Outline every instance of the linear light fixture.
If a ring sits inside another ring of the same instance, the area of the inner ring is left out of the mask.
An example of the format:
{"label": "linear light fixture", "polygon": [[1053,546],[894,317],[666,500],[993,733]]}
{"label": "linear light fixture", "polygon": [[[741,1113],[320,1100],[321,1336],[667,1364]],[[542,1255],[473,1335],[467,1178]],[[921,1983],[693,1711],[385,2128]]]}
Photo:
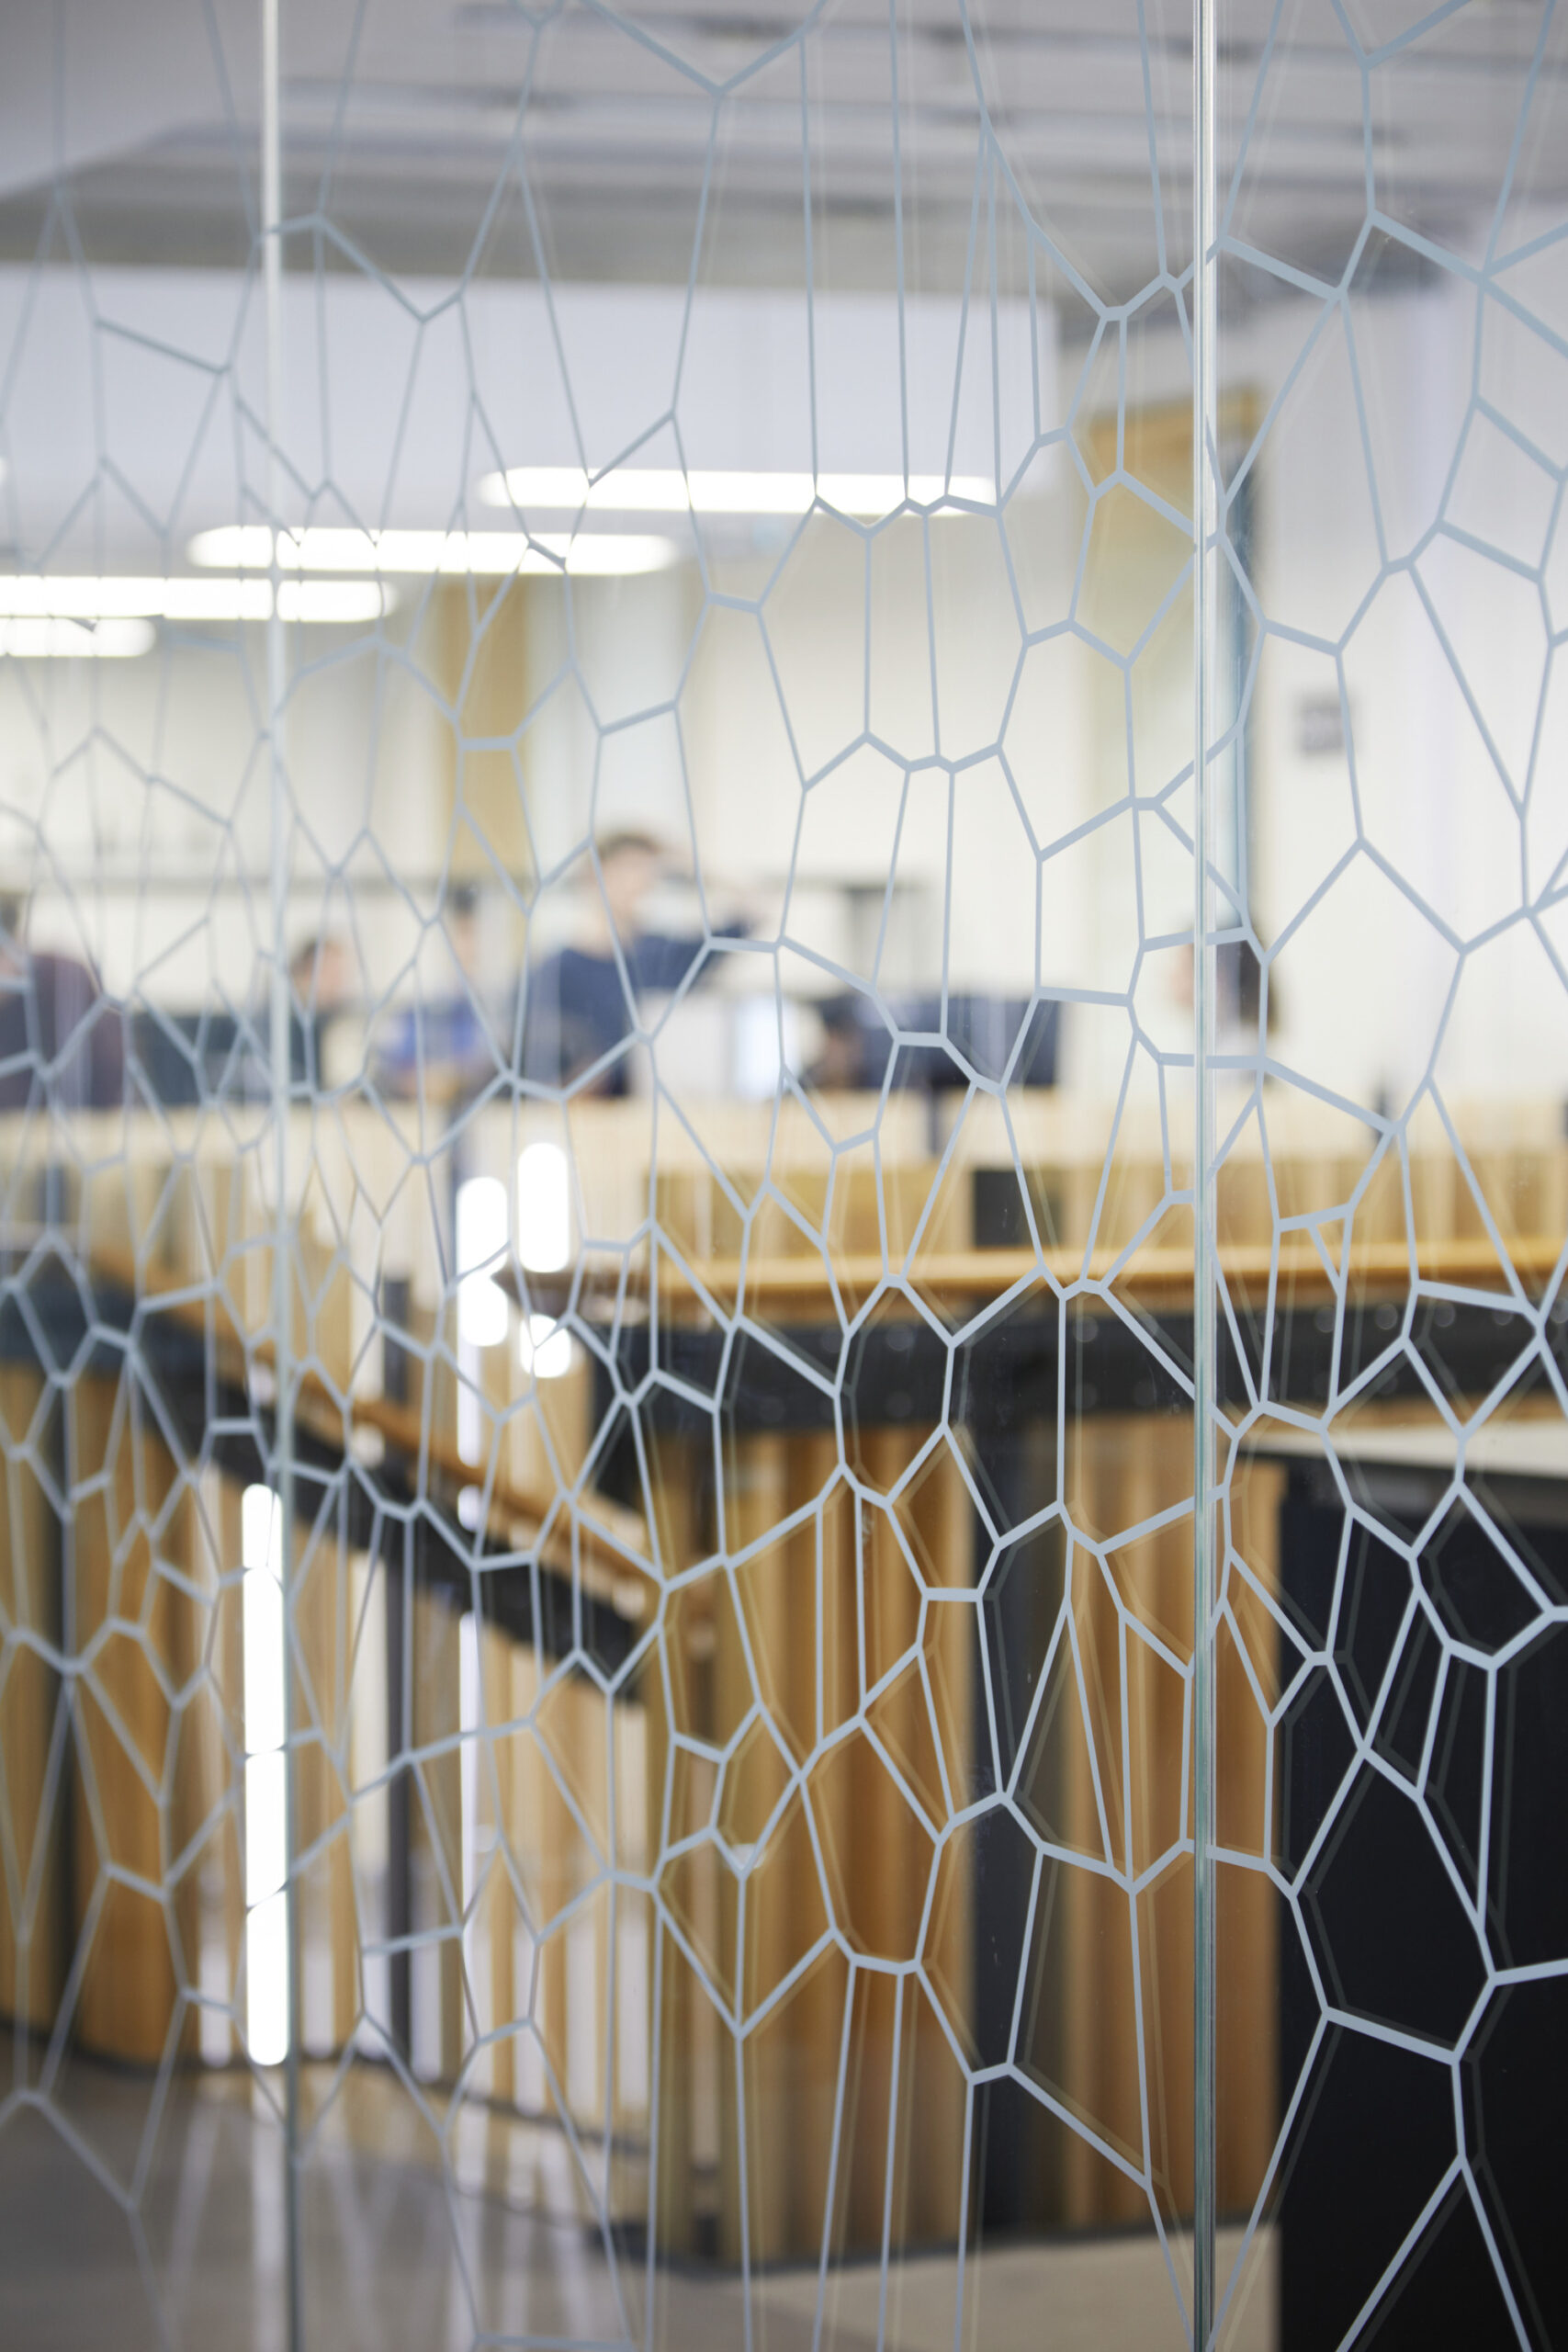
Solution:
{"label": "linear light fixture", "polygon": [[818,473],[781,470],[692,470],[629,466],[615,468],[595,478],[577,467],[519,467],[484,477],[479,490],[487,503],[526,510],[722,514],[750,516],[805,514],[818,503],[858,518],[881,518],[908,503],[951,514],[960,511],[946,502],[995,504],[995,485],[989,478],[874,472]]}
{"label": "linear light fixture", "polygon": [[0,655],[20,660],[58,659],[131,659],[146,653],[155,641],[155,629],[147,618],[85,618],[36,615],[0,620]]}
{"label": "linear light fixture", "polygon": [[[283,571],[502,576],[629,576],[660,571],[679,560],[681,549],[665,537],[604,533],[528,534],[519,531],[452,531],[396,528],[376,531],[311,525],[277,534],[277,562]],[[230,525],[198,534],[188,545],[191,560],[200,566],[238,567],[265,573],[272,562],[272,532],[266,525]]]}
{"label": "linear light fixture", "polygon": [[[0,626],[6,626],[6,638],[28,622],[43,624],[37,649],[45,651],[52,638],[60,638],[60,650],[79,650],[61,630],[61,624],[163,620],[180,622],[265,621],[272,612],[272,583],[265,578],[107,575],[12,575],[0,576]],[[278,611],[285,620],[307,623],[364,623],[381,616],[392,601],[388,592],[372,580],[284,581],[279,586]],[[145,651],[151,634],[139,642],[122,641],[122,651]],[[15,650],[19,652],[28,641],[25,629]]]}

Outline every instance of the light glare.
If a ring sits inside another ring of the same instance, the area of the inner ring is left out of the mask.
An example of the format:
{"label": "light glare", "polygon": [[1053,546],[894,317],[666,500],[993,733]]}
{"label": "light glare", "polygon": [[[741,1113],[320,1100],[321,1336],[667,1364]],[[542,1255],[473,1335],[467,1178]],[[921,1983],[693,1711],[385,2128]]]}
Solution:
{"label": "light glare", "polygon": [[267,1568],[276,1578],[281,1577],[281,1517],[276,1496],[267,1486],[257,1483],[247,1486],[242,1496],[242,1565],[246,1568]]}
{"label": "light glare", "polygon": [[0,620],[0,655],[20,660],[54,659],[135,659],[151,650],[156,634],[150,622],[143,618],[87,620],[60,616],[32,616]]}
{"label": "light glare", "polygon": [[[662,570],[679,560],[681,551],[670,539],[650,535],[547,533],[531,535],[517,531],[452,531],[398,528],[372,532],[328,526],[309,526],[277,534],[277,562],[284,572],[317,571],[386,574],[483,576],[629,576]],[[268,526],[224,526],[197,535],[187,548],[191,560],[200,566],[266,572],[272,561],[272,536]],[[288,618],[290,583],[284,581],[279,607]],[[266,592],[265,579],[251,583]]]}
{"label": "light glare", "polygon": [[282,1889],[287,1874],[287,1860],[285,1753],[281,1747],[265,1753],[249,1755],[245,1767],[246,1842],[246,1902],[253,1906]]}
{"label": "light glare", "polygon": [[507,1326],[507,1300],[490,1272],[504,1255],[507,1242],[507,1203],[505,1188],[499,1178],[476,1176],[460,1186],[457,1197],[457,1268],[458,1275],[458,1327],[460,1339],[479,1349],[504,1341]]}
{"label": "light glare", "polygon": [[243,1609],[244,1728],[246,1751],[252,1755],[282,1747],[284,1740],[284,1651],[283,1592],[276,1576],[266,1567],[248,1568],[243,1579]]}
{"label": "light glare", "polygon": [[637,467],[615,468],[592,481],[583,469],[572,467],[522,467],[483,478],[479,494],[491,504],[561,511],[796,516],[808,513],[818,499],[828,507],[861,518],[881,518],[909,502],[930,507],[950,500],[994,505],[995,486],[987,477],[925,475],[879,472],[812,473],[802,471],[742,469],[694,470]]}
{"label": "light glare", "polygon": [[571,1369],[572,1343],[570,1330],[546,1315],[536,1313],[528,1317],[520,1335],[520,1363],[522,1370],[539,1381],[563,1377]]}
{"label": "light glare", "polygon": [[[103,650],[124,658],[147,650],[153,639],[148,622],[203,623],[265,622],[272,614],[272,586],[266,577],[97,575],[0,575],[0,615],[7,624],[0,635],[0,647],[23,656],[95,650],[85,640],[87,625],[137,623],[136,630],[107,635]],[[286,579],[279,586],[278,612],[283,620],[311,624],[364,624],[391,609],[393,594],[372,581],[341,580],[303,582]]]}
{"label": "light glare", "polygon": [[253,2064],[265,2066],[280,2064],[288,2055],[289,2006],[287,1898],[280,1891],[250,1910],[246,1921],[247,2041]]}
{"label": "light glare", "polygon": [[517,1162],[518,1247],[521,1262],[528,1270],[540,1272],[562,1271],[568,1265],[570,1254],[570,1185],[567,1155],[559,1145],[542,1140],[525,1147]]}
{"label": "light glare", "polygon": [[277,2064],[288,2053],[289,2002],[287,1912],[288,1831],[286,1736],[287,1658],[282,1568],[282,1518],[277,1498],[265,1484],[254,1483],[243,1491],[241,1508],[244,1736],[244,1841],[247,1972],[247,2038],[254,2063]]}

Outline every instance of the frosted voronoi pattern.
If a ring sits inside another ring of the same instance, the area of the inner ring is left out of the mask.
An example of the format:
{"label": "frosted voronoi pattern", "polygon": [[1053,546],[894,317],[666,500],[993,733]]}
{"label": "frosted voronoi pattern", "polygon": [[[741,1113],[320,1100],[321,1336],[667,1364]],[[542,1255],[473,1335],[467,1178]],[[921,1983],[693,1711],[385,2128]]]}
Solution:
{"label": "frosted voronoi pattern", "polygon": [[[1471,1098],[1540,1088],[1554,1031],[1507,1061],[1522,1001],[1511,979],[1467,1001],[1448,978],[1496,956],[1516,896],[1479,910],[1494,831],[1458,797],[1444,854],[1404,757],[1413,713],[1437,759],[1448,676],[1506,797],[1540,816],[1518,631],[1472,647],[1437,559],[1496,542],[1511,581],[1551,567],[1550,428],[1474,376],[1442,273],[1553,358],[1548,223],[1472,240],[1336,166],[1303,205],[1290,147],[1324,44],[1233,27],[1235,187],[1221,209],[1221,733],[1208,762],[1220,937],[1221,1168],[1207,1206],[1224,1283],[1217,2110],[1194,2111],[1190,20],[285,9],[280,298],[264,301],[258,28],[249,12],[170,7],[130,72],[108,41],[60,37],[38,216],[7,212],[0,431],[15,554],[0,673],[6,857],[0,2189],[28,2248],[15,2328],[348,2343],[1033,2342],[1043,2311],[1086,2312],[1087,2341],[1180,2343],[1190,2326],[1195,2143],[1215,2158],[1228,2341],[1335,2343],[1435,2291],[1550,2341],[1554,2288],[1508,2087],[1522,2046],[1551,2058],[1551,1825],[1520,1793],[1551,1787],[1551,1628],[1563,1593],[1538,1480],[1560,1395],[1552,1304],[1562,1222],[1556,1112]],[[1445,123],[1427,99],[1394,136],[1377,111],[1431,50],[1441,87],[1481,11],[1331,40],[1356,158],[1405,154],[1425,203]],[[1437,354],[1455,362],[1458,408],[1412,453]],[[1551,954],[1546,872],[1514,926]]]}
{"label": "frosted voronoi pattern", "polygon": [[[899,2328],[919,2305],[973,2314],[994,2230],[1141,2222],[1145,2323],[1179,2335],[1191,2144],[1184,1736],[1190,1521],[1183,1345],[1126,1286],[1139,1250],[1191,1221],[1178,967],[1188,918],[1184,261],[1145,162],[1127,285],[1084,278],[990,107],[1008,59],[948,14],[915,36],[804,22],[797,36],[572,16],[504,27],[512,121],[452,275],[406,266],[406,224],[366,175],[429,61],[391,10],[285,13],[287,244],[278,317],[264,317],[246,154],[244,269],[136,271],[72,252],[70,187],[37,267],[14,274],[15,412],[74,334],[89,386],[130,369],[130,406],[11,443],[22,574],[131,575],[177,585],[119,599],[157,646],[112,671],[12,666],[38,779],[13,820],[34,892],[17,992],[39,997],[47,947],[95,966],[124,1077],[69,1089],[64,1042],[28,1035],[8,1147],[19,1343],[8,1493],[56,1531],[59,1623],[15,1586],[9,1628],[33,1779],[10,1784],[7,1914],[21,1970],[10,2128],[55,2127],[103,2196],[79,2296],[135,2267],[134,2299],[186,2341],[237,2284],[270,2327],[296,2271],[310,2330],[381,2341],[744,2341],[751,2329]],[[598,254],[562,267],[583,196],[560,132],[565,100],[606,113],[577,151],[613,190]],[[1123,387],[1156,317],[1168,329],[1159,433],[1145,458],[1122,446]],[[692,879],[627,929],[626,831],[654,835]],[[270,1261],[281,1127],[293,1305],[281,1374]],[[1132,15],[1122,34],[1142,155],[1168,136]],[[1089,1341],[1108,1362],[1106,1441],[1077,1442]],[[282,1376],[296,1503],[284,1541],[271,1506]],[[263,640],[276,556],[288,667],[276,709]],[[283,955],[291,989],[287,1081],[274,1052],[268,976]],[[1064,1120],[1043,1087],[1078,1054],[1086,1114]],[[251,2061],[248,2106],[193,2070]],[[773,175],[761,226],[747,173],[761,140]],[[655,147],[623,163],[615,101]],[[268,349],[282,385],[269,470]]]}
{"label": "frosted voronoi pattern", "polygon": [[[1281,2119],[1253,2215],[1280,2261],[1283,2341],[1558,2340],[1566,2308],[1527,2080],[1561,2081],[1566,1943],[1548,1857],[1562,1830],[1552,1761],[1565,1698],[1559,1476],[1562,1474],[1564,1204],[1555,1183],[1568,1026],[1560,943],[1563,441],[1552,415],[1563,369],[1562,31],[1551,10],[1520,12],[1517,41],[1493,42],[1480,16],[1351,9],[1321,36],[1282,9],[1230,86],[1219,217],[1221,403],[1257,388],[1222,463],[1220,546],[1237,735],[1221,760],[1252,763],[1258,822],[1226,879],[1258,990],[1224,1056],[1215,1207],[1221,1243],[1261,1209],[1270,1236],[1269,1285],[1228,1288],[1230,1453],[1218,1611],[1220,1896],[1261,1871],[1275,1890]],[[1310,72],[1347,134],[1332,241],[1259,229],[1255,195],[1288,131],[1275,107]],[[1258,1510],[1258,1470],[1282,1433],[1293,1452],[1281,1532]],[[1304,1271],[1324,1336],[1312,1384],[1290,1360]],[[1271,1810],[1235,1802],[1247,1754],[1262,1744],[1274,1785]],[[1223,2300],[1224,2340],[1241,2340],[1250,2278],[1240,2256]],[[1237,2163],[1253,2125],[1221,2098],[1219,2169]],[[1245,1997],[1250,1960],[1222,1939],[1220,2003]],[[1368,2197],[1357,2227],[1345,2214],[1348,2149]],[[1415,151],[1440,118],[1448,153],[1435,174]],[[1269,529],[1249,531],[1247,482],[1262,483]],[[1322,1157],[1291,1163],[1304,1122]],[[1221,10],[1220,41],[1241,33],[1244,11]],[[1326,943],[1356,945],[1332,971]]]}

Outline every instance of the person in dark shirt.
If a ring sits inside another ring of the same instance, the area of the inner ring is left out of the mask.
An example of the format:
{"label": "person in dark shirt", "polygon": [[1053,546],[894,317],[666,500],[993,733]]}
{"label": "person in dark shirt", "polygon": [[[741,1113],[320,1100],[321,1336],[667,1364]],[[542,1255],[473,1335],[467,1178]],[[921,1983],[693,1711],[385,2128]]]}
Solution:
{"label": "person in dark shirt", "polygon": [[505,1026],[488,1004],[481,973],[480,900],[477,888],[464,883],[452,891],[444,911],[444,924],[452,961],[446,987],[418,995],[413,1002],[397,1011],[376,1039],[375,1062],[378,1081],[388,1094],[403,1099],[422,1097],[451,1106],[473,1100],[497,1074],[497,1035],[505,1036]]}
{"label": "person in dark shirt", "polygon": [[627,1057],[616,1051],[633,1033],[639,997],[675,992],[697,966],[711,940],[744,937],[750,925],[739,921],[703,936],[676,937],[642,929],[641,910],[652,888],[671,870],[667,854],[657,839],[628,830],[610,835],[596,845],[599,888],[586,894],[583,942],[560,948],[538,965],[527,986],[525,1064],[529,1074],[550,1083],[570,1084],[592,1072],[592,1091],[615,1096],[627,1092]]}
{"label": "person in dark shirt", "polygon": [[297,947],[289,961],[290,1088],[295,1094],[320,1092],[327,1083],[323,1069],[328,1033],[333,1023],[356,1001],[353,956],[344,940],[333,933],[309,937]]}
{"label": "person in dark shirt", "polygon": [[122,1008],[105,995],[96,975],[85,963],[64,954],[34,951],[25,942],[26,909],[18,897],[0,898],[0,1111],[48,1104],[63,1109],[112,1107],[123,1103],[125,1089],[125,1021]]}

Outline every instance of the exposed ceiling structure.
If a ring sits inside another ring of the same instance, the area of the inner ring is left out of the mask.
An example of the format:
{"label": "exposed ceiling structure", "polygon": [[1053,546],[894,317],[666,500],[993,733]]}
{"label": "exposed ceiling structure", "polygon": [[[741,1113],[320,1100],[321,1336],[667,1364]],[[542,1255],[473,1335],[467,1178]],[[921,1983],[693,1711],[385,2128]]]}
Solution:
{"label": "exposed ceiling structure", "polygon": [[[908,285],[955,290],[974,268],[1017,293],[1029,283],[1025,209],[1102,300],[1126,299],[1166,260],[1179,269],[1190,234],[1190,9],[1157,0],[913,0],[890,15],[874,0],[808,9],[784,0],[645,0],[625,16],[585,5],[531,10],[493,0],[282,0],[286,207],[306,228],[290,242],[290,266],[370,265],[390,275],[475,274],[582,279],[798,284],[806,270],[807,214],[816,285],[888,288],[900,233]],[[1482,257],[1510,164],[1524,202],[1558,207],[1568,193],[1568,20],[1542,31],[1543,0],[1473,0],[1427,25],[1409,0],[1348,0],[1355,41],[1329,0],[1239,0],[1220,9],[1220,153],[1235,237],[1314,274],[1338,277],[1374,202],[1416,234],[1391,266],[1420,268],[1420,240]],[[255,234],[260,0],[10,0],[0,44],[0,256],[202,265],[243,262]]]}

